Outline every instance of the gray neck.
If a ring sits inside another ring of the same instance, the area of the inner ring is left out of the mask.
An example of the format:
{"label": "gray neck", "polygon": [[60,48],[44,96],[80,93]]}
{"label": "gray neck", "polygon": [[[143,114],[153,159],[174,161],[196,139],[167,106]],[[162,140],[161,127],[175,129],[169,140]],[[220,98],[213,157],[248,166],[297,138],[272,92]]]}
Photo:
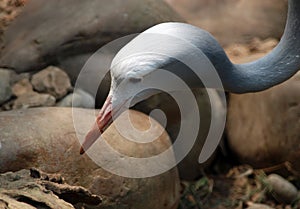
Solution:
{"label": "gray neck", "polygon": [[238,93],[252,92],[264,90],[280,83],[288,79],[298,71],[300,67],[300,0],[289,0],[289,7],[288,18],[283,37],[277,46],[266,56],[253,62],[239,65],[232,65],[230,69],[231,73],[226,70],[219,70],[217,69],[223,82],[225,90]]}

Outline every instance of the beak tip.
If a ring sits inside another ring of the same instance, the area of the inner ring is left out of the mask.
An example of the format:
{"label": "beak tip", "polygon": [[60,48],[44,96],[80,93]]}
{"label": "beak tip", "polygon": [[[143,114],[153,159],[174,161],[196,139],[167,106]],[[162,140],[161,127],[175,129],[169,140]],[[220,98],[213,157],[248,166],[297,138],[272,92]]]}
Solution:
{"label": "beak tip", "polygon": [[82,146],[80,149],[80,155],[83,155],[85,152],[84,148]]}

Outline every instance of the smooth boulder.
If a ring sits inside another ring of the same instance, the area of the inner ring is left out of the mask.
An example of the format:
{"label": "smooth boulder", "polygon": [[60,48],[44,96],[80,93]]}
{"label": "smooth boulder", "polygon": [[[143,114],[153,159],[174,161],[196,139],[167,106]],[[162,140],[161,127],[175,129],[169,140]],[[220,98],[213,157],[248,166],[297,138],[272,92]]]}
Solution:
{"label": "smooth boulder", "polygon": [[71,88],[70,78],[68,76],[62,69],[52,66],[50,66],[37,73],[32,76],[31,81],[32,84],[34,89],[38,92],[43,93],[47,93],[53,96],[57,99],[59,99],[65,96]]}
{"label": "smooth boulder", "polygon": [[229,146],[232,152],[236,155],[238,160],[243,163],[247,163],[257,168],[270,167],[268,166],[281,165],[284,167],[284,163],[289,163],[290,167],[288,170],[293,171],[295,175],[300,171],[299,166],[300,149],[299,145],[300,129],[300,122],[299,118],[300,114],[300,73],[298,73],[289,80],[268,90],[258,93],[253,93],[242,95],[230,95],[227,123],[227,130]]}
{"label": "smooth boulder", "polygon": [[[86,54],[93,53],[103,45],[117,38],[127,35],[140,32],[158,23],[170,21],[183,21],[167,4],[160,0],[148,0],[144,1],[134,0],[92,0],[88,1],[76,0],[54,0],[50,1],[44,0],[31,0],[25,6],[21,13],[7,29],[4,34],[0,59],[0,66],[13,69],[18,73],[27,71],[38,70],[52,64],[57,64],[69,57],[81,54]],[[73,69],[65,69],[69,72]]]}
{"label": "smooth boulder", "polygon": [[[174,209],[177,207],[179,199],[179,181],[177,169],[176,167],[166,172],[156,176],[147,178],[126,178],[111,173],[103,169],[96,164],[86,155],[79,155],[80,144],[74,128],[72,113],[72,108],[53,108],[36,108],[25,110],[9,111],[0,113],[0,172],[15,171],[27,168],[36,167],[48,173],[59,173],[66,179],[66,183],[73,185],[82,186],[88,189],[94,194],[106,197],[106,208],[129,208],[136,209],[143,208],[148,209],[157,208]],[[138,146],[134,143],[124,143],[127,139],[118,134],[114,125],[110,126],[102,136],[109,143],[120,144],[120,149],[132,155],[156,154],[161,152],[168,148],[171,144],[168,135],[162,129],[158,123],[152,120],[155,125],[157,131],[162,131],[163,134],[156,140],[151,143],[147,143],[142,149],[137,149]],[[73,109],[80,120],[79,125],[80,130],[77,132],[83,137],[93,124],[95,117],[95,110]],[[131,121],[135,124],[137,128],[147,128],[149,124],[148,116],[136,111],[130,111]]]}
{"label": "smooth boulder", "polygon": [[287,204],[291,204],[295,202],[297,200],[298,196],[298,191],[296,187],[291,183],[287,180],[280,176],[276,174],[271,174],[267,177],[266,181],[269,187],[270,192],[272,195],[278,202]]}

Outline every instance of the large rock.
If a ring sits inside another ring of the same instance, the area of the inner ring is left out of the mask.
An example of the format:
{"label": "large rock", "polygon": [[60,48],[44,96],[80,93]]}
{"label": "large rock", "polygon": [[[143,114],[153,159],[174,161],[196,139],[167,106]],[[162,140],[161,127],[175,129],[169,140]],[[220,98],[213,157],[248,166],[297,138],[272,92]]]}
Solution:
{"label": "large rock", "polygon": [[[94,194],[106,197],[106,209],[114,208],[149,209],[157,208],[168,209],[173,209],[177,208],[179,197],[179,181],[176,167],[164,173],[157,176],[146,178],[127,178],[115,175],[106,171],[93,162],[87,155],[79,155],[80,144],[75,131],[73,121],[71,108],[36,108],[27,110],[2,112],[0,116],[0,172],[15,171],[25,168],[36,167],[48,173],[58,173],[62,174],[68,184],[83,186],[88,189]],[[128,143],[126,139],[118,134],[114,125],[110,126],[103,135],[103,140],[116,146],[123,153],[141,157],[153,154],[160,153],[168,148],[171,144],[168,136],[157,122],[152,121],[155,127],[154,132],[163,133],[157,140],[142,146],[135,143]],[[95,117],[95,110],[73,109],[80,120],[78,126],[80,130],[76,133],[82,138],[92,125]],[[135,111],[130,111],[131,120],[136,128],[144,130],[149,127],[148,116]],[[116,159],[111,159],[112,162]]]}
{"label": "large rock", "polygon": [[299,164],[300,150],[299,142],[300,136],[300,122],[299,118],[300,114],[300,72],[291,79],[277,86],[265,91],[258,93],[253,93],[242,95],[230,95],[228,117],[227,129],[229,146],[235,154],[240,162],[247,163],[257,168],[267,167],[289,162],[289,170],[299,174],[300,168]]}
{"label": "large rock", "polygon": [[[8,28],[4,35],[3,49],[0,58],[0,66],[4,66],[13,69],[17,72],[21,72],[33,70],[38,70],[50,64],[56,64],[68,57],[80,54],[93,53],[104,44],[119,37],[126,35],[140,32],[158,23],[169,21],[183,21],[167,4],[160,0],[148,0],[144,1],[136,0],[92,0],[88,1],[76,0],[55,0],[51,1],[43,0],[31,0],[25,6],[22,12]],[[69,72],[73,69],[65,69]],[[76,66],[80,69],[83,66]]]}
{"label": "large rock", "polygon": [[226,45],[234,42],[238,43],[246,42],[255,37],[258,37],[263,39],[271,37],[280,39],[284,28],[287,11],[287,1],[279,0],[263,0],[265,1],[257,0],[246,1],[234,0],[165,0],[180,14],[190,23],[196,25],[209,31],[224,45]]}

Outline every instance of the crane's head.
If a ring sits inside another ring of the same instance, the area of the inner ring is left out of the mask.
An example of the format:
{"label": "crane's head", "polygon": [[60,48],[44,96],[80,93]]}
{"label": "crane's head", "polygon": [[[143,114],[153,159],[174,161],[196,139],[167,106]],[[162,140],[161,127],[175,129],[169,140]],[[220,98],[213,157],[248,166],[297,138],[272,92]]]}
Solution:
{"label": "crane's head", "polygon": [[111,68],[111,79],[112,77],[111,87],[108,95],[97,117],[96,122],[92,128],[87,134],[80,150],[80,153],[83,154],[100,136],[113,121],[116,118],[123,112],[138,103],[146,99],[159,92],[158,90],[151,88],[147,88],[145,85],[145,80],[148,80],[148,75],[157,69],[155,65],[156,61],[145,56],[143,61],[137,59],[137,57],[141,58],[140,56],[136,56],[131,59],[126,60],[112,67]]}

